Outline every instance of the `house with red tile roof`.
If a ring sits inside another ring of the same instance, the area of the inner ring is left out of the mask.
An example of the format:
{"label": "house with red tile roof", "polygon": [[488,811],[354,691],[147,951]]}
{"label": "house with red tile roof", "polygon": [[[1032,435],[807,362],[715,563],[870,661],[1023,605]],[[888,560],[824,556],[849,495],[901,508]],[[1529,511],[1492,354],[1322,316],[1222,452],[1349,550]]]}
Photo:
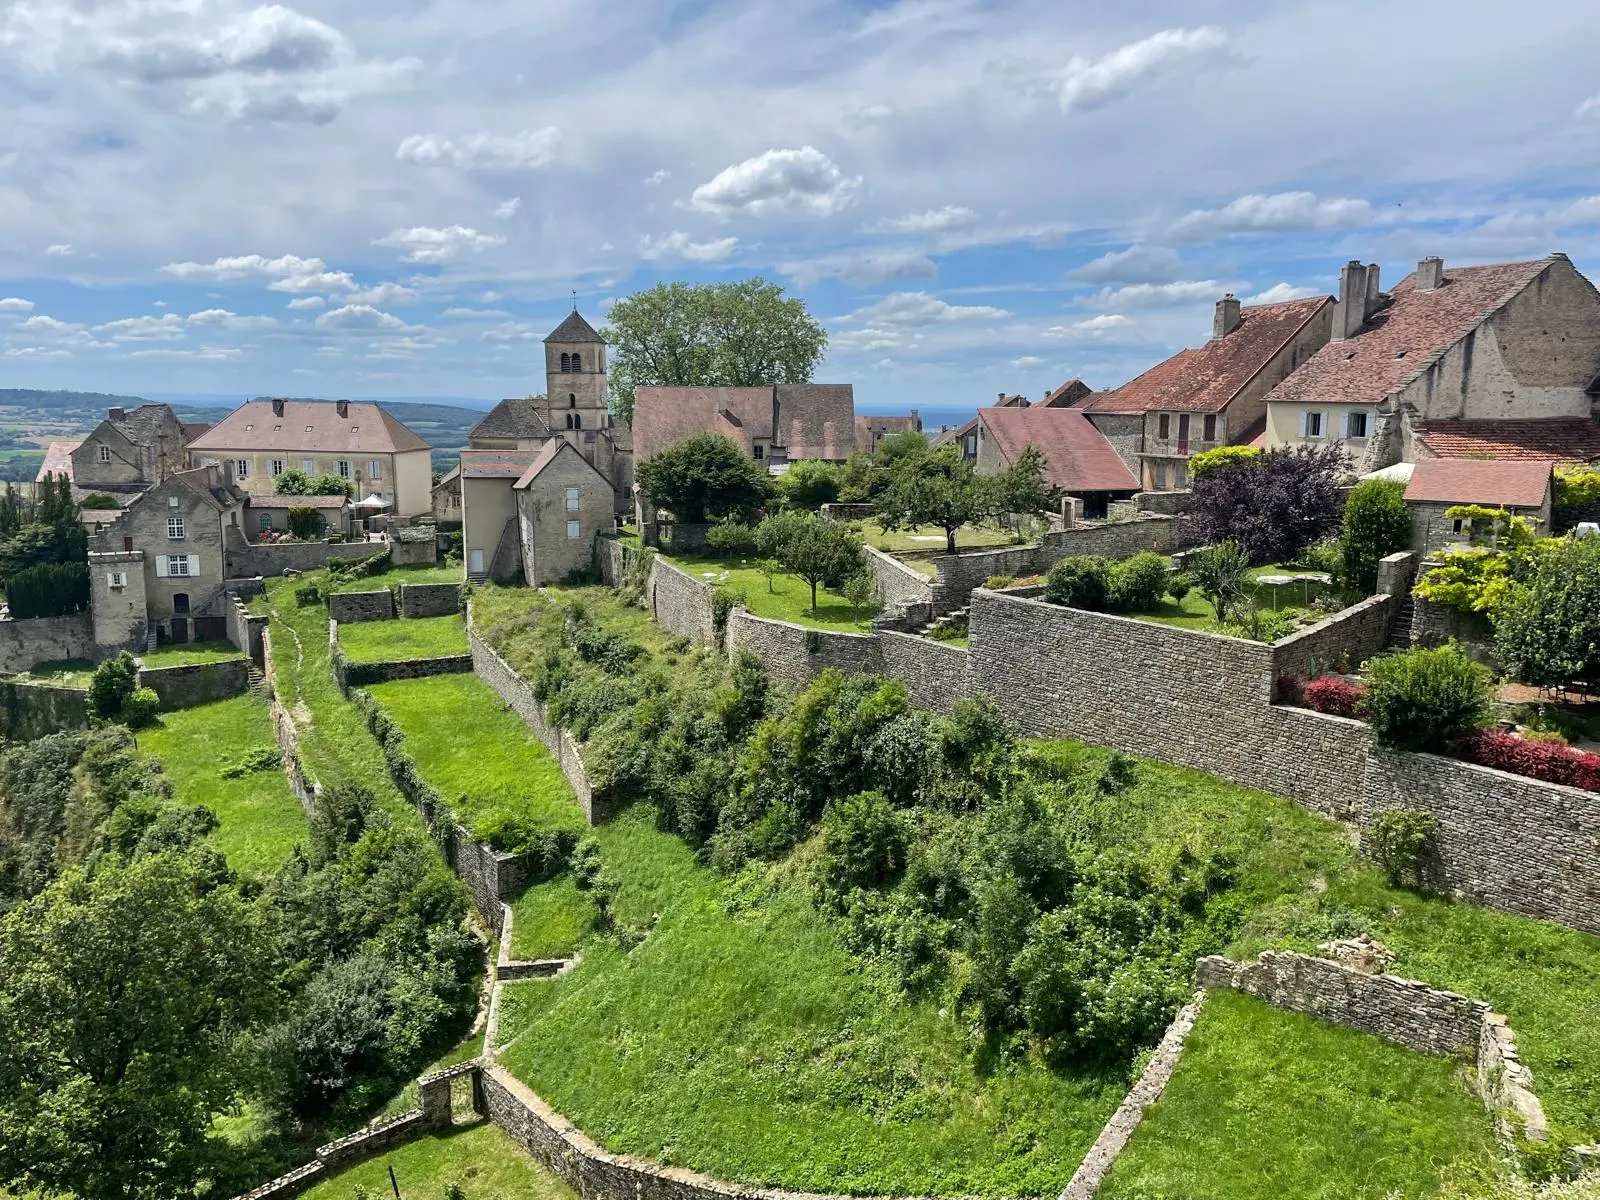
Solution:
{"label": "house with red tile roof", "polygon": [[884,438],[901,433],[922,431],[922,421],[916,410],[912,410],[909,415],[897,416],[871,416],[859,415],[855,416],[856,449],[869,454],[874,452]]}
{"label": "house with red tile roof", "polygon": [[1333,298],[1318,296],[1281,303],[1245,306],[1229,293],[1216,303],[1212,336],[1203,346],[1182,350],[1121,387],[1085,397],[1078,404],[1140,478],[1143,490],[1158,491],[1188,487],[1188,459],[1204,451],[1231,444],[1248,444],[1265,426],[1268,394],[1327,343],[1332,329]]}
{"label": "house with red tile roof", "polygon": [[[976,459],[978,451],[978,417],[976,416],[961,425],[943,429],[931,443],[935,447],[951,444],[957,445],[963,459]],[[1029,408],[1031,403],[1021,394],[1009,394],[998,393],[996,407],[1007,408]]]}
{"label": "house with red tile roof", "polygon": [[791,461],[814,460],[843,463],[856,448],[856,427],[852,385],[804,384],[764,384],[756,387],[647,386],[636,389],[633,423],[634,454],[642,462],[674,444],[703,433],[721,434],[735,441],[747,454],[780,473]]}
{"label": "house with red tile roof", "polygon": [[1075,409],[1035,407],[992,407],[980,410],[977,419],[977,472],[984,475],[998,474],[1016,463],[1028,445],[1036,446],[1044,456],[1046,482],[1084,500],[1084,517],[1104,517],[1110,501],[1127,498],[1139,490],[1139,482],[1105,438],[1083,412]]}
{"label": "house with red tile roof", "polygon": [[1266,444],[1272,447],[1342,442],[1363,474],[1396,463],[1506,448],[1507,456],[1543,455],[1575,461],[1586,460],[1597,410],[1595,384],[1600,374],[1600,292],[1559,252],[1537,260],[1447,269],[1439,257],[1426,258],[1388,294],[1380,289],[1378,265],[1352,262],[1343,268],[1330,342],[1269,394]]}
{"label": "house with red tile roof", "polygon": [[96,492],[128,498],[142,493],[186,466],[185,447],[206,430],[205,425],[184,425],[167,404],[145,404],[135,408],[111,407],[103,420],[71,450],[70,478],[81,493]]}
{"label": "house with red tile roof", "polygon": [[1496,460],[1464,459],[1432,459],[1417,462],[1403,496],[1412,515],[1412,550],[1426,553],[1471,540],[1471,520],[1449,516],[1450,509],[1471,505],[1504,510],[1532,521],[1538,533],[1549,534],[1553,499],[1552,462],[1548,460],[1516,459]]}

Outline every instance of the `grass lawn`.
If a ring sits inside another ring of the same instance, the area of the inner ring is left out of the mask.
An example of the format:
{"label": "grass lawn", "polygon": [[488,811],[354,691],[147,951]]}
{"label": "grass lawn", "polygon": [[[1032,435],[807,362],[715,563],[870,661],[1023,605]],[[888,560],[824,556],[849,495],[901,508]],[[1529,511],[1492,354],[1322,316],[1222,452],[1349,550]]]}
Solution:
{"label": "grass lawn", "polygon": [[512,959],[522,961],[572,956],[591,931],[595,912],[591,898],[579,889],[570,875],[564,875],[526,888],[510,903],[513,919],[510,952]]}
{"label": "grass lawn", "polygon": [[88,688],[95,665],[92,661],[79,659],[41,661],[28,672],[11,676],[16,679],[65,687]]}
{"label": "grass lawn", "polygon": [[328,589],[335,592],[366,591],[395,587],[403,583],[420,584],[454,583],[459,584],[465,581],[464,569],[461,564],[450,565],[425,565],[392,567],[384,572],[334,584]]}
{"label": "grass lawn", "polygon": [[266,876],[287,859],[293,846],[307,831],[307,820],[281,769],[255,771],[233,779],[222,778],[220,769],[258,748],[275,748],[267,707],[247,694],[161,715],[158,726],[137,734],[140,750],[161,760],[180,801],[210,807],[220,823],[212,838],[240,874]]}
{"label": "grass lawn", "polygon": [[774,576],[771,583],[753,566],[756,556],[724,558],[696,554],[692,556],[665,556],[668,562],[685,570],[699,580],[744,591],[751,614],[820,629],[865,632],[878,609],[871,607],[857,607],[819,585],[817,591],[818,611],[811,612],[811,587],[798,577],[785,573]]}
{"label": "grass lawn", "polygon": [[[863,541],[877,549],[889,552],[913,550],[945,553],[947,548],[946,533],[941,527],[929,526],[885,531],[877,521],[868,519],[860,523],[860,530]],[[1022,544],[1015,542],[1013,531],[990,526],[977,526],[968,524],[958,529],[956,533],[957,551],[962,551]]]}
{"label": "grass lawn", "polygon": [[143,666],[150,669],[201,664],[231,660],[243,657],[243,652],[229,640],[159,646],[155,651],[145,651],[138,655]]}
{"label": "grass lawn", "polygon": [[507,988],[502,996],[501,1037],[514,1040],[502,1060],[556,1109],[609,1148],[704,1170],[725,1180],[864,1194],[1048,1196],[1058,1194],[1126,1089],[1126,1077],[1071,1079],[1031,1062],[1008,1064],[985,1076],[974,1070],[966,1021],[940,1014],[937,1003],[906,1004],[867,976],[798,883],[778,883],[765,901],[739,903],[735,887],[699,863],[685,843],[656,829],[651,812],[635,807],[596,829],[603,863],[620,885],[615,907],[619,922],[640,927],[660,913],[655,931],[627,956],[608,938],[590,938],[577,969],[558,979]]}
{"label": "grass lawn", "polygon": [[661,628],[645,610],[623,603],[613,589],[601,586],[554,586],[542,589],[488,584],[474,590],[472,608],[475,627],[528,680],[536,674],[539,655],[530,635],[530,618],[551,599],[580,603],[599,626],[624,635],[648,650],[653,660],[670,655],[676,639]]}
{"label": "grass lawn", "polygon": [[463,617],[457,613],[444,616],[344,623],[339,627],[339,639],[346,658],[353,662],[376,662],[467,654],[469,650]]}
{"label": "grass lawn", "polygon": [[361,1188],[374,1199],[391,1195],[390,1172],[391,1167],[403,1197],[433,1200],[443,1197],[451,1183],[459,1184],[470,1199],[494,1197],[498,1200],[576,1200],[576,1193],[542,1167],[499,1128],[485,1121],[422,1137],[386,1154],[351,1167],[302,1193],[306,1200],[349,1200]]}
{"label": "grass lawn", "polygon": [[463,823],[476,833],[501,817],[517,818],[541,829],[584,828],[584,818],[557,761],[487,685],[471,673],[374,684],[368,690],[406,735],[406,747],[424,776],[456,810]]}
{"label": "grass lawn", "polygon": [[[1159,608],[1151,612],[1127,614],[1141,620],[1193,629],[1215,632],[1217,624],[1213,609],[1199,591],[1192,588],[1180,603],[1165,597]],[[1256,584],[1253,593],[1261,612],[1291,609],[1307,609],[1309,602],[1322,594],[1336,590],[1332,584],[1296,583],[1279,585]],[[1291,575],[1305,572],[1295,568],[1269,564],[1250,571],[1252,579],[1264,575]]]}
{"label": "grass lawn", "polygon": [[1163,1097],[1150,1109],[1100,1191],[1104,1200],[1150,1200],[1162,1196],[1191,1200],[1330,1200],[1428,1197],[1439,1193],[1439,1164],[1492,1171],[1497,1152],[1488,1112],[1470,1088],[1462,1064],[1399,1048],[1376,1037],[1280,1010],[1234,992],[1212,992]]}

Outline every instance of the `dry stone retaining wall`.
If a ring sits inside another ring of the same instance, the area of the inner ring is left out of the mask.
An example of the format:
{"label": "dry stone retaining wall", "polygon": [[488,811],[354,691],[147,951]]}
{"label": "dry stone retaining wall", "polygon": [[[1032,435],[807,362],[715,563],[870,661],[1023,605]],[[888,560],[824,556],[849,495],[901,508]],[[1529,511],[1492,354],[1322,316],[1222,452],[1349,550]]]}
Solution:
{"label": "dry stone retaining wall", "polygon": [[395,615],[394,594],[388,588],[378,590],[351,592],[333,592],[328,595],[327,600],[330,619],[336,622],[347,623],[393,619]]}
{"label": "dry stone retaining wall", "polygon": [[[262,639],[270,619],[264,614],[251,614],[242,600],[240,592],[230,590],[224,605],[225,628],[228,639],[255,662],[261,663],[263,659]],[[260,584],[258,579],[252,582]]]}
{"label": "dry stone retaining wall", "polygon": [[1401,602],[1393,596],[1375,595],[1275,643],[1273,647],[1273,674],[1275,679],[1288,678],[1304,681],[1322,674],[1352,670],[1387,647],[1394,618]]}
{"label": "dry stone retaining wall", "polygon": [[410,618],[442,616],[458,612],[461,607],[461,585],[453,583],[422,584],[402,583],[399,587],[399,609],[401,617]]}
{"label": "dry stone retaining wall", "polygon": [[182,709],[245,693],[249,687],[249,660],[241,657],[215,662],[139,670],[139,685],[157,692],[160,712]]}
{"label": "dry stone retaining wall", "polygon": [[921,605],[932,605],[934,597],[934,580],[914,570],[898,559],[869,546],[864,548],[867,564],[873,574],[879,603],[886,612]]}
{"label": "dry stone retaining wall", "polygon": [[380,553],[388,548],[385,544],[366,542],[249,543],[238,528],[229,525],[225,549],[228,575],[242,577],[254,576],[279,577],[287,570],[306,572],[317,570],[332,560],[348,560],[366,558]]}
{"label": "dry stone retaining wall", "polygon": [[789,623],[754,616],[742,607],[730,614],[726,632],[728,653],[732,655],[743,649],[752,650],[763,659],[772,678],[787,687],[797,690],[803,688],[825,670],[832,668],[851,674],[881,671],[878,641],[873,635],[812,629]]}
{"label": "dry stone retaining wall", "polygon": [[6,740],[22,742],[59,732],[84,729],[88,724],[86,690],[16,681],[0,681],[0,733]]}
{"label": "dry stone retaining wall", "polygon": [[40,662],[95,658],[92,615],[85,613],[62,616],[0,621],[0,674],[28,672]]}
{"label": "dry stone retaining wall", "polygon": [[883,672],[905,682],[912,705],[934,712],[949,714],[957,701],[969,694],[969,652],[964,648],[899,632],[883,630],[876,633]]}
{"label": "dry stone retaining wall", "polygon": [[657,623],[670,633],[701,643],[711,644],[717,641],[714,618],[714,585],[667,562],[658,555],[653,561],[647,587],[648,606]]}

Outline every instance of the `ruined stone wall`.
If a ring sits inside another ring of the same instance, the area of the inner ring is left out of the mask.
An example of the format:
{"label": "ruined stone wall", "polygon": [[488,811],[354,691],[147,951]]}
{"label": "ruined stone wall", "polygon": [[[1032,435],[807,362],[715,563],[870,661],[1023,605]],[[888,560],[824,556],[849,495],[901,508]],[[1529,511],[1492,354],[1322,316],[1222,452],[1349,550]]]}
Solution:
{"label": "ruined stone wall", "polygon": [[1339,673],[1356,669],[1363,662],[1386,648],[1399,601],[1391,596],[1377,594],[1273,644],[1273,673],[1275,679],[1288,678],[1304,681],[1326,673]]}
{"label": "ruined stone wall", "polygon": [[426,584],[402,583],[399,587],[399,611],[401,616],[407,618],[430,617],[447,615],[460,611],[461,584],[452,583]]}
{"label": "ruined stone wall", "polygon": [[85,729],[88,723],[85,690],[10,680],[0,682],[0,736],[9,741],[22,742],[59,732]]}
{"label": "ruined stone wall", "polygon": [[244,604],[239,593],[230,591],[224,609],[225,628],[228,639],[237,647],[258,664],[263,661],[263,636],[269,620],[266,614],[252,614]]}
{"label": "ruined stone wall", "polygon": [[354,662],[344,659],[343,676],[347,687],[362,687],[377,683],[430,677],[449,674],[464,674],[473,672],[473,662],[469,654],[374,662]]}
{"label": "ruined stone wall", "polygon": [[159,699],[159,711],[182,709],[245,693],[249,688],[249,661],[243,657],[215,662],[139,670],[139,685],[155,691]]}
{"label": "ruined stone wall", "polygon": [[740,606],[729,616],[726,632],[728,654],[732,655],[743,649],[749,649],[762,657],[773,680],[793,690],[802,689],[825,670],[832,668],[851,674],[881,671],[877,640],[873,635],[812,629],[785,622],[757,617]]}
{"label": "ruined stone wall", "polygon": [[388,588],[378,590],[334,592],[328,594],[327,599],[330,620],[343,623],[394,619],[395,615],[394,594]]}
{"label": "ruined stone wall", "polygon": [[904,681],[913,706],[948,715],[957,701],[969,694],[969,652],[964,648],[903,633],[884,630],[876,633],[883,673]]}
{"label": "ruined stone wall", "polygon": [[615,587],[619,586],[623,576],[625,560],[625,546],[614,537],[600,536],[595,539],[594,550],[594,564],[601,580],[606,586]]}
{"label": "ruined stone wall", "polygon": [[332,560],[362,559],[381,553],[389,547],[380,543],[360,542],[249,543],[237,527],[229,526],[226,532],[226,560],[228,576],[250,576],[279,577],[287,570],[305,572],[317,570]]}
{"label": "ruined stone wall", "polygon": [[646,592],[648,608],[659,625],[670,633],[689,638],[695,642],[711,644],[716,641],[713,606],[714,585],[692,575],[657,556],[653,562]]}
{"label": "ruined stone wall", "polygon": [[41,662],[94,658],[93,619],[89,612],[63,616],[0,621],[0,674],[25,673]]}

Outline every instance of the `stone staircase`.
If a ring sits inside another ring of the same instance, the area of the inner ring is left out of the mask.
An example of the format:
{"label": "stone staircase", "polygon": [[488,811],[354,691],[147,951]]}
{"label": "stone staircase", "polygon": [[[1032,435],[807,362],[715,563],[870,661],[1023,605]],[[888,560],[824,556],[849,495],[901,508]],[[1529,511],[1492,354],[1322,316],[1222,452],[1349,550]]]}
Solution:
{"label": "stone staircase", "polygon": [[271,688],[263,669],[253,661],[249,661],[247,666],[248,686],[250,694],[257,699],[270,700],[272,695]]}
{"label": "stone staircase", "polygon": [[937,629],[943,629],[952,626],[965,626],[968,622],[970,611],[970,604],[936,618],[918,631],[919,636],[928,637]]}
{"label": "stone staircase", "polygon": [[1413,644],[1415,619],[1415,599],[1408,593],[1401,600],[1390,631],[1389,640],[1390,647],[1407,648]]}
{"label": "stone staircase", "polygon": [[146,652],[154,652],[157,648],[158,642],[156,626],[152,624],[147,627],[145,646]]}

